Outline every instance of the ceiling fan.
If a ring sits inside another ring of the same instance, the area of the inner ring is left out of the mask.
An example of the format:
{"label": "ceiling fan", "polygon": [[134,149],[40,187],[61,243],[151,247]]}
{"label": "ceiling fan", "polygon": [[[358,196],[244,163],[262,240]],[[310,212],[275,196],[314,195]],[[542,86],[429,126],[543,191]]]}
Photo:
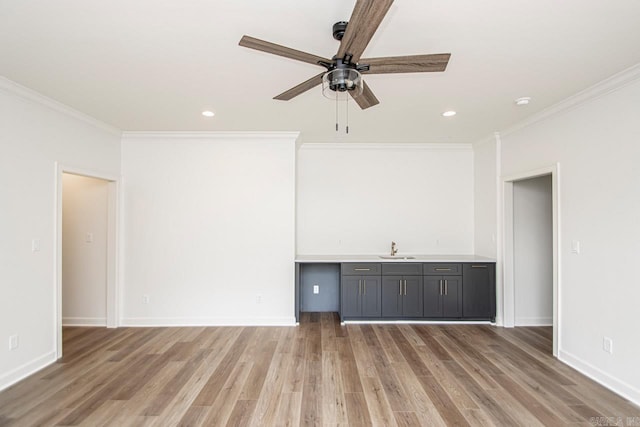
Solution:
{"label": "ceiling fan", "polygon": [[366,47],[394,0],[357,0],[349,22],[340,21],[333,25],[333,37],[341,43],[336,55],[329,59],[244,35],[238,45],[245,47],[324,67],[326,70],[274,97],[278,100],[289,100],[322,83],[324,79],[330,90],[337,92],[348,92],[363,110],[378,104],[378,100],[365,82],[361,80],[361,74],[411,73],[418,72],[441,72],[445,70],[451,53],[371,58],[360,58]]}

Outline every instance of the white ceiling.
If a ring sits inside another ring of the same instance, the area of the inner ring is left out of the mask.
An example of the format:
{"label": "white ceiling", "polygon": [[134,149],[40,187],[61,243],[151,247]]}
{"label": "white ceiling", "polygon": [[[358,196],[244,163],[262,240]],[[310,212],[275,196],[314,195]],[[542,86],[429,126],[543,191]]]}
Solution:
{"label": "white ceiling", "polygon": [[[364,111],[349,103],[350,135],[335,134],[336,104],[323,97],[320,86],[285,103],[271,98],[323,70],[319,67],[237,46],[243,33],[328,58],[334,55],[339,45],[331,36],[332,23],[349,18],[356,0],[121,0],[99,1],[77,0],[0,0],[0,74],[120,129],[129,131],[300,130],[304,141],[473,142],[505,128],[640,61],[640,0],[396,0],[362,57],[372,57],[451,52],[452,58],[445,73],[366,75],[366,81],[382,103]],[[514,98],[532,96],[532,103],[526,108],[515,107]],[[200,113],[205,107],[217,113],[213,119],[203,118]],[[440,113],[451,108],[459,112],[454,118],[443,118]],[[347,119],[341,114],[342,127]]]}

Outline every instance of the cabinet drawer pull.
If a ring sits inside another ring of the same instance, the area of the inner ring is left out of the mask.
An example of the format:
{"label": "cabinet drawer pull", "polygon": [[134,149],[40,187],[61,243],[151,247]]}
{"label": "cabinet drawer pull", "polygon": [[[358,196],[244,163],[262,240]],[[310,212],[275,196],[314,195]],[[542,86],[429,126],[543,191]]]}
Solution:
{"label": "cabinet drawer pull", "polygon": [[354,268],[354,271],[369,271],[372,269],[368,268]]}
{"label": "cabinet drawer pull", "polygon": [[399,280],[399,295],[402,295],[402,280]]}
{"label": "cabinet drawer pull", "polygon": [[404,294],[406,297],[407,293],[407,282],[405,278],[404,283]]}
{"label": "cabinet drawer pull", "polygon": [[442,295],[443,295],[443,280],[441,280],[443,279],[439,280],[439,294]]}
{"label": "cabinet drawer pull", "polygon": [[433,270],[438,271],[451,271],[451,268],[436,268]]}
{"label": "cabinet drawer pull", "polygon": [[366,295],[366,280],[363,280],[363,295]]}
{"label": "cabinet drawer pull", "polygon": [[448,283],[446,279],[444,281],[444,288],[445,292],[444,294],[445,296],[448,295]]}
{"label": "cabinet drawer pull", "polygon": [[470,267],[475,268],[487,268],[487,266],[485,265],[473,265]]}

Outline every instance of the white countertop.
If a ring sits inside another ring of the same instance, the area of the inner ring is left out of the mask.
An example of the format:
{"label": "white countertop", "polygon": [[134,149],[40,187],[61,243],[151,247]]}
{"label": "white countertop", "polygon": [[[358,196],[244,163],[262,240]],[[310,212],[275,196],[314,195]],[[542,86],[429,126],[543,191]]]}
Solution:
{"label": "white countertop", "polygon": [[[381,258],[381,255],[297,255],[295,259],[296,263],[332,263],[355,262],[373,262],[377,263],[414,262],[496,262],[496,260],[491,258],[475,255],[424,255],[405,254],[398,255],[393,259],[389,259]],[[410,259],[403,258],[403,256],[414,257]]]}

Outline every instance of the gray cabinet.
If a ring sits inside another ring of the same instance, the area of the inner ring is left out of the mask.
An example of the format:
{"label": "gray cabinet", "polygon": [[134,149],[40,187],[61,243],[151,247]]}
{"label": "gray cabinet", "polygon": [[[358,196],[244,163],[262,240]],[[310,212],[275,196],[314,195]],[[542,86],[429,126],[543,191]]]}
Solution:
{"label": "gray cabinet", "polygon": [[495,270],[495,264],[491,263],[469,263],[463,265],[462,302],[463,317],[467,319],[474,319],[495,321],[496,307]]}
{"label": "gray cabinet", "polygon": [[381,287],[380,264],[362,263],[364,264],[346,263],[342,263],[341,290],[341,319],[366,318],[376,318],[381,316]]}
{"label": "gray cabinet", "polygon": [[389,318],[421,318],[423,314],[422,299],[423,288],[422,267],[421,263],[392,263],[387,264],[382,264],[382,317]]}
{"label": "gray cabinet", "polygon": [[427,318],[459,318],[463,316],[462,303],[462,264],[454,263],[426,263],[423,267],[424,276],[423,297],[423,315]]}
{"label": "gray cabinet", "polygon": [[462,317],[462,276],[450,276],[446,275],[440,276],[430,276],[424,276],[423,299],[423,304],[424,308],[423,315],[427,318],[458,318]]}
{"label": "gray cabinet", "polygon": [[340,315],[342,320],[359,319],[449,319],[488,320],[495,321],[496,306],[495,299],[495,263],[411,263],[400,262],[396,263],[340,263]]}

